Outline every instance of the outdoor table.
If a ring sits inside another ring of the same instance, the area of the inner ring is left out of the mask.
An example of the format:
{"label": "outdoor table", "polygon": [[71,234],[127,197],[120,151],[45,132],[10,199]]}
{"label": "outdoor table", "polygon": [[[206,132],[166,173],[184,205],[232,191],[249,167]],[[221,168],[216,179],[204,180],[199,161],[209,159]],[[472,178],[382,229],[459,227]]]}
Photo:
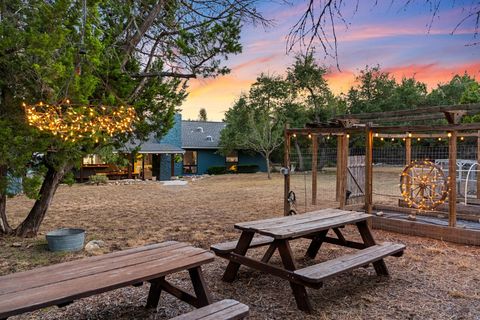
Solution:
{"label": "outdoor table", "polygon": [[[389,243],[376,244],[367,222],[370,216],[364,213],[332,209],[326,209],[303,214],[235,224],[235,228],[242,231],[240,240],[214,245],[210,248],[219,256],[230,260],[223,276],[223,281],[232,282],[236,278],[240,265],[244,265],[284,279],[289,281],[298,307],[302,311],[311,312],[312,308],[305,287],[320,288],[326,278],[372,263],[378,275],[388,275],[388,270],[383,258],[390,255],[399,256],[403,253],[405,245]],[[359,249],[356,253],[345,256],[300,269],[296,266],[290,245],[290,240],[305,238],[312,239],[305,255],[311,258],[315,258],[323,242]],[[339,230],[348,224],[356,226],[363,242],[348,241]],[[248,249],[262,246],[269,246],[263,257],[260,261],[246,256]],[[270,258],[277,249],[284,267],[275,265],[269,263]],[[328,236],[328,230],[333,230],[336,237]],[[258,233],[261,237],[253,237]]]}

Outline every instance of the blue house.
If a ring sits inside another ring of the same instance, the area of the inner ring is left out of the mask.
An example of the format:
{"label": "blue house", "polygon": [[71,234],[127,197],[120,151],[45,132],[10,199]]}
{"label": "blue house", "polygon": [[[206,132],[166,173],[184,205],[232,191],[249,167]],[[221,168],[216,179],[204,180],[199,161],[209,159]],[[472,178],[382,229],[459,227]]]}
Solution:
{"label": "blue house", "polygon": [[[81,169],[77,174],[77,179],[81,181],[93,174],[106,174],[110,179],[133,178],[168,180],[173,176],[196,174],[205,174],[211,166],[224,166],[228,168],[238,165],[258,165],[260,171],[266,171],[265,161],[261,155],[240,150],[223,157],[219,152],[219,143],[221,132],[225,126],[224,122],[201,121],[183,121],[180,114],[176,114],[173,127],[159,140],[152,134],[147,141],[130,143],[118,151],[128,157],[130,164],[127,168],[118,168],[113,165],[104,162],[96,155],[90,155],[84,158]],[[136,157],[131,155],[136,150]]]}
{"label": "blue house", "polygon": [[266,166],[265,161],[260,154],[237,150],[226,156],[221,155],[218,151],[221,132],[227,125],[223,122],[201,121],[182,121],[182,147],[185,151],[183,158],[183,170],[184,174],[203,174],[207,173],[208,168],[214,166],[225,166],[228,168],[235,165],[250,164],[258,165],[260,171],[266,171]]}

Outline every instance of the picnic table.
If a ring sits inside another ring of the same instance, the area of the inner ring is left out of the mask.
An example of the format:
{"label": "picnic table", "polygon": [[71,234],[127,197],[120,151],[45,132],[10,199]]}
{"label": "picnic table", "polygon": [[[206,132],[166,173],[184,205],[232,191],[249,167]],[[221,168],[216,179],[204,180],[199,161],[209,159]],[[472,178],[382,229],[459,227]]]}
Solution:
{"label": "picnic table", "polygon": [[[235,224],[235,228],[242,231],[239,240],[214,245],[210,248],[219,256],[229,260],[229,262],[222,279],[227,282],[233,282],[241,264],[281,278],[289,281],[297,306],[301,310],[308,312],[313,310],[306,291],[306,287],[318,289],[322,286],[324,280],[355,268],[367,266],[372,263],[377,275],[388,275],[388,270],[383,258],[392,255],[397,257],[402,255],[405,248],[402,244],[387,243],[377,244],[374,239],[367,222],[370,216],[364,213],[332,209],[326,209],[303,214]],[[311,241],[305,255],[310,258],[315,258],[323,242],[361,250],[352,254],[348,254],[341,257],[298,269],[296,265],[290,245],[290,241],[299,238],[307,238]],[[340,230],[347,225],[355,225],[362,239],[362,242],[347,240]],[[248,249],[269,246],[260,261],[246,256]],[[278,250],[283,266],[274,265],[268,262],[276,250]],[[332,230],[336,237],[332,237],[327,233]]]}
{"label": "picnic table", "polygon": [[[175,241],[168,241],[162,243],[131,249],[35,269],[29,271],[16,273],[0,277],[0,320],[19,314],[54,305],[61,307],[67,305],[77,299],[123,287],[133,285],[139,286],[146,282],[150,282],[150,289],[147,301],[147,307],[156,308],[158,304],[161,291],[165,291],[182,300],[198,308],[208,306],[207,310],[203,309],[201,315],[217,313],[216,320],[222,314],[217,311],[227,312],[233,309],[244,315],[248,312],[248,307],[229,301],[218,303],[211,305],[212,301],[210,294],[202,274],[201,266],[214,260],[214,255],[208,251]],[[190,293],[166,280],[164,277],[188,269],[195,295]],[[187,318],[192,319],[199,315],[198,311]]]}

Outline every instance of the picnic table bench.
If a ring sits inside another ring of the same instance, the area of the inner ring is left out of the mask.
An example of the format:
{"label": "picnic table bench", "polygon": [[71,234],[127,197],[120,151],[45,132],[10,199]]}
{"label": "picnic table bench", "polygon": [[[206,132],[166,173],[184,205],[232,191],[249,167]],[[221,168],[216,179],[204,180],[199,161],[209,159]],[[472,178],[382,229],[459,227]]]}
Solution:
{"label": "picnic table bench", "polygon": [[[242,231],[241,235],[239,240],[214,245],[210,248],[219,256],[229,260],[229,262],[222,279],[227,282],[233,282],[241,264],[273,275],[289,281],[298,307],[302,311],[311,312],[312,308],[305,287],[318,289],[323,285],[323,281],[329,278],[356,268],[373,264],[375,270],[378,275],[388,275],[388,270],[383,258],[390,256],[401,256],[405,248],[403,244],[387,243],[377,244],[368,226],[367,221],[370,216],[364,213],[331,209],[326,209],[303,214],[235,224],[235,228]],[[323,242],[361,250],[354,253],[306,267],[298,269],[294,260],[289,241],[300,238],[306,238],[312,240],[306,252],[306,257],[315,258]],[[350,241],[345,238],[340,229],[349,224],[356,225],[363,242]],[[246,256],[248,249],[269,246],[260,261]],[[276,250],[279,252],[283,267],[268,263]],[[328,236],[329,229],[333,231],[336,237]]]}
{"label": "picnic table bench", "polygon": [[[146,305],[150,308],[157,308],[161,291],[165,291],[186,302],[198,308],[209,306],[201,313],[191,312],[189,319],[202,319],[209,315],[208,319],[235,319],[221,313],[229,309],[238,311],[232,314],[237,316],[245,313],[245,305],[233,307],[232,301],[212,304],[212,300],[202,274],[201,265],[214,261],[214,255],[208,251],[175,241],[168,241],[162,243],[131,249],[35,269],[29,271],[11,274],[0,277],[0,320],[19,314],[54,305],[61,307],[81,298],[131,285],[141,285],[145,282],[150,282],[150,289]],[[193,285],[194,295],[168,282],[164,277],[187,269]]]}

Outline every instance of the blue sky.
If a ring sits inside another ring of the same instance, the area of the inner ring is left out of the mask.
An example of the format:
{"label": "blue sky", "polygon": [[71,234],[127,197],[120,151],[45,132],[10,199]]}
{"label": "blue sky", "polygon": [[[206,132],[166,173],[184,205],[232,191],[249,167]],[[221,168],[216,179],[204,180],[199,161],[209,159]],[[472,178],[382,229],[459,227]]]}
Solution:
{"label": "blue sky", "polygon": [[[342,12],[349,26],[337,20],[335,24],[338,41],[338,58],[341,71],[336,70],[334,59],[326,56],[318,45],[316,55],[319,62],[330,69],[330,74],[326,77],[334,93],[346,92],[354,82],[355,74],[367,65],[380,65],[397,78],[414,76],[418,80],[425,82],[431,89],[438,83],[447,81],[456,73],[462,74],[466,71],[473,76],[480,79],[480,45],[474,46],[466,45],[480,40],[473,37],[474,27],[474,19],[469,19],[452,35],[455,25],[469,12],[471,0],[441,1],[442,5],[429,30],[428,26],[432,19],[431,8],[418,0],[404,9],[404,1],[379,0],[377,6],[371,1],[360,0],[358,10],[354,12],[355,1],[343,1],[347,4],[342,8]],[[232,70],[230,74],[212,79],[197,79],[190,82],[189,96],[182,107],[182,114],[185,119],[196,119],[200,108],[206,108],[209,120],[221,120],[225,112],[242,92],[247,92],[250,86],[261,72],[269,74],[283,75],[287,67],[292,63],[295,52],[286,53],[286,38],[291,28],[300,17],[306,7],[307,1],[298,0],[288,5],[279,0],[275,3],[266,0],[259,8],[265,17],[274,21],[274,26],[269,28],[249,25],[243,26],[242,35],[243,53],[231,57],[224,63]]]}

